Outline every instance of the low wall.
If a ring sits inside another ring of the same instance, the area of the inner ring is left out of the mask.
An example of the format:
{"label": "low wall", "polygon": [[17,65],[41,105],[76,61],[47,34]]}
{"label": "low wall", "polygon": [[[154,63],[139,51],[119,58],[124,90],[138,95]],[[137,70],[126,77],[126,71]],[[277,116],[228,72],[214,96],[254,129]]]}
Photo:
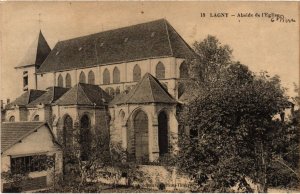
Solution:
{"label": "low wall", "polygon": [[[157,190],[164,190],[173,191],[177,190],[184,191],[190,191],[193,185],[192,181],[186,176],[178,173],[175,168],[167,168],[163,166],[145,165],[139,165],[136,170],[135,174],[135,178],[129,177],[134,179],[130,184],[135,187],[142,188],[147,188]],[[128,185],[128,178],[123,178],[119,174],[120,178],[114,177],[102,177],[97,180],[100,182],[106,184],[113,184],[115,183],[121,185]],[[111,169],[107,171],[114,171]]]}

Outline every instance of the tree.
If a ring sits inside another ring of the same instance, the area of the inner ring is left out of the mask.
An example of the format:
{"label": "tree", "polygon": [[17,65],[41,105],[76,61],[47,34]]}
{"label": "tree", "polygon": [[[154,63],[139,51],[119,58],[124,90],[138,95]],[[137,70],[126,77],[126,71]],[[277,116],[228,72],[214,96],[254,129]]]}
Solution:
{"label": "tree", "polygon": [[192,65],[192,69],[194,73],[194,77],[196,77],[202,81],[200,82],[205,82],[203,81],[209,82],[219,77],[220,70],[221,70],[231,64],[232,60],[231,61],[232,55],[232,49],[227,45],[222,45],[216,37],[209,35],[202,41],[200,42],[196,41],[193,45],[193,48],[197,54],[197,56],[196,60]]}
{"label": "tree", "polygon": [[221,71],[227,67],[232,63],[232,49],[227,44],[223,45],[215,36],[208,35],[204,40],[200,42],[197,41],[193,43],[193,48],[196,54],[197,54],[195,59],[188,59],[187,62],[190,66],[190,74],[192,79],[185,80],[182,84],[184,84],[180,87],[186,88],[184,92],[188,93],[189,98],[185,100],[189,101],[192,99],[202,93],[205,93],[206,89],[210,89],[207,86],[213,83],[219,79]]}
{"label": "tree", "polygon": [[[101,132],[97,129],[81,129],[77,122],[74,127],[73,138],[73,145],[64,145],[63,151],[64,153],[64,167],[65,175],[63,181],[63,186],[67,186],[69,188],[69,192],[79,192],[86,191],[89,182],[93,182],[101,174],[100,169],[104,168],[110,161],[109,144],[109,134]],[[89,130],[92,132],[87,132],[84,130]]]}
{"label": "tree", "polygon": [[[176,163],[179,169],[187,173],[207,192],[225,192],[234,186],[238,186],[242,189],[250,191],[249,182],[250,179],[261,186],[260,191],[266,192],[268,185],[268,168],[271,164],[272,157],[271,146],[271,135],[278,131],[278,126],[276,121],[273,120],[274,116],[283,112],[285,108],[289,107],[288,97],[285,94],[285,89],[281,87],[279,76],[270,77],[265,71],[258,75],[250,71],[247,66],[231,61],[231,54],[232,50],[227,46],[219,47],[220,44],[215,37],[208,36],[203,42],[195,43],[199,59],[202,63],[192,65],[196,68],[204,68],[193,71],[196,72],[193,80],[194,84],[190,91],[192,95],[187,103],[179,114],[179,122],[184,126],[190,129],[189,137],[184,135],[181,139],[180,144],[180,150],[176,158]],[[204,75],[199,73],[204,72]]]}

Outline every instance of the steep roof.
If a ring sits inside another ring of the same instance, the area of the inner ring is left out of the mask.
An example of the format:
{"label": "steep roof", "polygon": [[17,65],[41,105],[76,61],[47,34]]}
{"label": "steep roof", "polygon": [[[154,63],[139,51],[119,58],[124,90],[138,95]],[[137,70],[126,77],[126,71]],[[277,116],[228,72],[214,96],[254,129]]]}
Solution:
{"label": "steep roof", "polygon": [[2,153],[17,143],[42,126],[46,124],[43,122],[4,122],[2,123],[1,124],[1,153]]}
{"label": "steep roof", "polygon": [[55,104],[60,105],[106,105],[111,99],[111,97],[103,90],[97,85],[79,83],[76,85],[68,91],[61,97],[57,100]]}
{"label": "steep roof", "polygon": [[33,107],[37,105],[42,104],[48,105],[53,103],[55,102],[64,94],[69,90],[69,88],[57,87],[52,87],[48,88],[47,92],[46,92],[39,97],[35,100],[28,104],[27,107]]}
{"label": "steep roof", "polygon": [[131,90],[126,94],[122,94],[111,101],[110,105],[130,104],[151,103],[177,103],[176,101],[167,91],[156,78],[149,73],[146,73],[143,77],[132,90]]}
{"label": "steep roof", "polygon": [[163,19],[153,21],[122,28],[102,32],[63,41],[59,41],[55,46],[49,55],[38,70],[37,72],[41,73],[57,71],[61,71],[69,69],[89,67],[97,65],[101,65],[152,58],[167,57],[179,57],[183,58],[195,56],[194,52],[180,36],[170,24],[164,19]]}
{"label": "steep roof", "polygon": [[51,49],[48,44],[43,35],[41,31],[40,31],[38,36],[27,50],[27,52],[23,59],[21,60],[20,64],[15,68],[18,68],[30,65],[34,65],[38,68],[39,68],[51,51]]}
{"label": "steep roof", "polygon": [[19,106],[25,106],[27,105],[38,98],[46,92],[47,91],[39,90],[34,90],[32,89],[27,91],[17,98],[12,102],[8,104],[7,104],[5,108],[7,109],[11,108],[16,105]]}

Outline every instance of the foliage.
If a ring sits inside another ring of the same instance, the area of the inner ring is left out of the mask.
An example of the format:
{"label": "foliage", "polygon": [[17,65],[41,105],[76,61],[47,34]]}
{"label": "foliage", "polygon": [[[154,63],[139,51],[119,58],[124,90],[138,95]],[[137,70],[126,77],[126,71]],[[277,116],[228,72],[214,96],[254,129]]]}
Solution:
{"label": "foliage", "polygon": [[109,138],[107,138],[107,134],[99,133],[95,134],[96,129],[92,132],[86,133],[82,133],[82,129],[80,129],[78,124],[75,124],[73,135],[73,140],[74,140],[72,145],[65,145],[63,149],[64,153],[64,169],[65,173],[64,180],[68,186],[72,187],[76,190],[80,191],[80,189],[88,185],[88,181],[94,181],[98,177],[99,173],[98,169],[103,168],[110,159],[109,148],[108,149],[109,142]]}
{"label": "foliage", "polygon": [[193,45],[193,48],[197,54],[198,57],[194,63],[192,63],[192,71],[196,77],[202,81],[211,81],[217,78],[221,70],[226,67],[231,63],[232,51],[232,49],[227,45],[222,45],[216,37],[209,35],[204,40],[200,42],[196,41]]}
{"label": "foliage", "polygon": [[[231,54],[232,50],[227,46],[222,47],[216,38],[209,36],[204,41],[195,43],[197,51],[199,54],[199,60],[203,62],[201,65],[195,65],[196,68],[204,68],[193,72],[208,72],[208,75],[199,74],[195,74],[193,81],[189,88],[190,96],[189,103],[185,105],[179,115],[180,124],[190,130],[190,135],[182,135],[180,143],[180,150],[176,158],[176,163],[179,169],[189,174],[191,178],[201,186],[206,189],[205,192],[228,192],[232,188],[237,186],[242,191],[251,191],[249,185],[249,178],[256,183],[261,185],[260,191],[266,192],[268,180],[267,175],[273,162],[274,157],[278,156],[275,151],[277,142],[272,140],[275,136],[279,138],[282,134],[287,132],[287,128],[281,126],[279,121],[274,121],[274,116],[278,115],[291,105],[285,95],[285,89],[281,87],[279,76],[270,77],[267,72],[263,72],[257,75],[250,71],[247,66],[243,65],[238,62],[235,63],[231,61]],[[286,139],[282,140],[286,143]]]}

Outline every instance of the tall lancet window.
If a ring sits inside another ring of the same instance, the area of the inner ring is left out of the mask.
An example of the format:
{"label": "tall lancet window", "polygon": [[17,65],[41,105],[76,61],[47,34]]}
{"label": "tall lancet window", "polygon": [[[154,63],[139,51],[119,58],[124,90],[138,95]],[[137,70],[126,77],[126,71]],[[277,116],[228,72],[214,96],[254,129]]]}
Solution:
{"label": "tall lancet window", "polygon": [[165,68],[163,63],[161,62],[159,62],[156,67],[156,78],[159,79],[164,79],[165,77]]}
{"label": "tall lancet window", "polygon": [[69,73],[67,73],[66,76],[65,80],[66,84],[66,87],[69,88],[72,86],[71,79],[71,77]]}
{"label": "tall lancet window", "polygon": [[103,73],[103,84],[110,84],[110,74],[107,68],[106,68]]}
{"label": "tall lancet window", "polygon": [[80,73],[79,79],[79,83],[86,83],[86,77],[83,71]]}
{"label": "tall lancet window", "polygon": [[116,66],[113,71],[113,83],[120,83],[120,72],[118,68]]}
{"label": "tall lancet window", "polygon": [[88,74],[88,84],[95,84],[95,76],[93,71],[91,70]]}
{"label": "tall lancet window", "polygon": [[141,69],[137,63],[134,67],[133,72],[133,81],[139,81],[141,78]]}
{"label": "tall lancet window", "polygon": [[56,84],[60,87],[63,87],[63,78],[61,74],[58,76],[58,84]]}

